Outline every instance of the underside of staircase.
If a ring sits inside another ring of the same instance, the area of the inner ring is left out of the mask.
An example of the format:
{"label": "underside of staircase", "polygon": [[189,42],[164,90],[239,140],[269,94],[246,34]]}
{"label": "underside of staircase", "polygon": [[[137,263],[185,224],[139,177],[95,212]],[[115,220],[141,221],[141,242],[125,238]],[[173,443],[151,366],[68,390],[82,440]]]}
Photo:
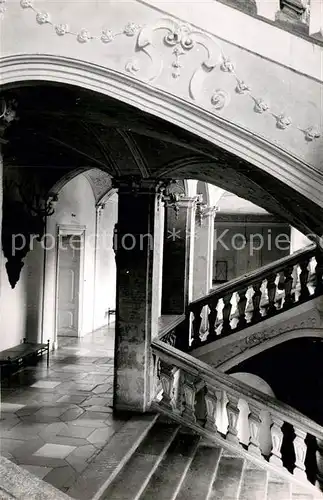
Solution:
{"label": "underside of staircase", "polygon": [[322,498],[322,495],[292,482],[254,463],[250,460],[205,440],[185,427],[174,424],[166,423],[158,419],[135,451],[116,477],[108,487],[101,498],[107,500],[233,500],[311,500]]}

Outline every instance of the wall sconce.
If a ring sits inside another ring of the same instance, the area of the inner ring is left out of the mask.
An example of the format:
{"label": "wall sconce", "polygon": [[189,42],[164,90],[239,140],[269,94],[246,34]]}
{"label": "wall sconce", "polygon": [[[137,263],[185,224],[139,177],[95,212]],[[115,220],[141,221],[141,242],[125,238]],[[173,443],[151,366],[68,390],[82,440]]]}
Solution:
{"label": "wall sconce", "polygon": [[40,242],[45,229],[46,217],[53,215],[58,198],[55,193],[49,193],[46,198],[36,192],[33,184],[28,185],[12,180],[4,179],[4,186],[3,209],[2,240],[2,246],[4,257],[8,260],[5,264],[9,281],[12,288],[14,288],[20,277],[21,270],[24,265],[24,260],[31,248],[32,235],[35,235],[37,240]]}

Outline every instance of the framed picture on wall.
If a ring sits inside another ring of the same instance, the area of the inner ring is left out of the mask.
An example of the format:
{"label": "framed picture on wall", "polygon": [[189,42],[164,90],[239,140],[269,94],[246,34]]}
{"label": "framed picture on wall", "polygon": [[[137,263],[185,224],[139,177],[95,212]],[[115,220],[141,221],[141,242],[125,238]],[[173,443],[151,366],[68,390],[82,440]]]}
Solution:
{"label": "framed picture on wall", "polygon": [[215,266],[215,271],[213,279],[213,283],[223,283],[227,281],[228,281],[228,276],[227,278],[228,270],[228,265],[227,261],[216,261]]}

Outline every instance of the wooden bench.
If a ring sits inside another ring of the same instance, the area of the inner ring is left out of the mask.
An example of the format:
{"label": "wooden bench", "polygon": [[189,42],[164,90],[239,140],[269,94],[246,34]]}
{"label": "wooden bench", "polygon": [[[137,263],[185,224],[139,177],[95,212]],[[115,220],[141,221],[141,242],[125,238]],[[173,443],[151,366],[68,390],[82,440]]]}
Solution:
{"label": "wooden bench", "polygon": [[0,362],[1,378],[6,375],[10,380],[10,375],[18,370],[23,366],[27,366],[31,361],[36,361],[46,353],[47,357],[47,368],[49,365],[49,346],[50,342],[48,339],[47,343],[30,343],[23,339],[23,343],[17,345],[13,347],[0,352]]}

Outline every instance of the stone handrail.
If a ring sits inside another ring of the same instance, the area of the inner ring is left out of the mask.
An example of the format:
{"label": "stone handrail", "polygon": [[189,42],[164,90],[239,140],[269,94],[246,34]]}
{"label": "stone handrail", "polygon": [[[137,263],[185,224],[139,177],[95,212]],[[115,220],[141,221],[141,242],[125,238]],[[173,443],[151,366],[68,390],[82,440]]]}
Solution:
{"label": "stone handrail", "polygon": [[[202,434],[206,431],[216,439],[224,440],[238,450],[245,450],[254,455],[259,459],[277,467],[292,472],[296,478],[302,481],[307,479],[323,490],[323,428],[293,408],[225,374],[161,341],[155,341],[152,345],[155,362],[155,373],[160,383],[156,380],[155,387],[161,388],[155,399],[159,408]],[[247,438],[239,436],[239,428],[243,428],[246,424],[249,431]],[[270,447],[261,442],[260,435],[268,434],[270,441]],[[293,433],[286,433],[286,424],[292,427]],[[221,404],[227,420],[223,424],[223,415],[221,415]],[[242,401],[249,408],[242,411]],[[269,419],[264,418],[265,412]],[[294,457],[290,462],[290,456]]]}
{"label": "stone handrail", "polygon": [[191,302],[188,306],[185,329],[176,330],[176,336],[185,336],[185,342],[182,337],[180,342],[176,342],[176,346],[186,351],[196,348],[250,326],[282,312],[323,293],[323,255],[313,243],[307,247],[279,260],[264,266],[220,286],[202,298]]}
{"label": "stone handrail", "polygon": [[323,27],[322,11],[320,1],[316,0],[309,0],[305,1],[295,0],[273,0],[270,2],[262,0],[239,2],[235,0],[217,0],[223,3],[243,11],[247,14],[258,16],[271,22],[275,22],[275,24],[297,34],[310,36],[319,41],[323,41],[322,33]]}

